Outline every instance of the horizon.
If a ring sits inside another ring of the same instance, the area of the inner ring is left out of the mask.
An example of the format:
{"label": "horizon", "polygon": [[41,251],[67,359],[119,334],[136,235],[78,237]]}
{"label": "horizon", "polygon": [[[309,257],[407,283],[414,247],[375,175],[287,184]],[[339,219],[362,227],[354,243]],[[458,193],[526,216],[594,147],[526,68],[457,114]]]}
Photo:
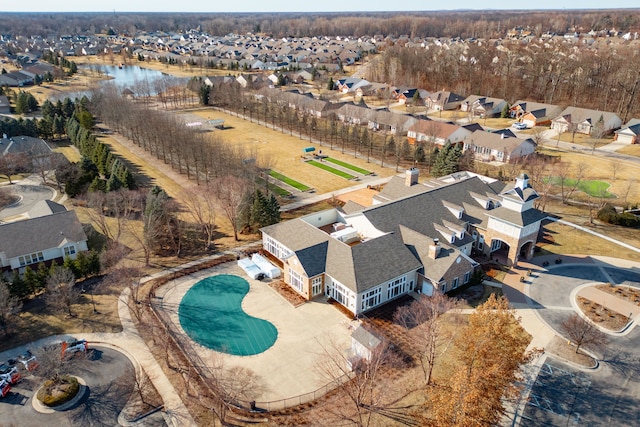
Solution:
{"label": "horizon", "polygon": [[640,8],[632,7],[624,0],[614,0],[603,7],[601,2],[590,0],[585,1],[569,0],[559,7],[558,2],[551,0],[542,0],[536,4],[536,8],[523,8],[513,7],[505,8],[503,2],[493,2],[489,5],[481,8],[477,8],[477,2],[466,0],[456,3],[456,8],[425,8],[424,2],[415,0],[406,0],[398,10],[388,10],[389,3],[378,0],[355,0],[350,3],[349,10],[345,10],[343,2],[336,0],[327,0],[320,5],[321,9],[315,5],[292,6],[290,2],[283,0],[276,0],[267,3],[254,0],[246,0],[240,4],[236,3],[218,4],[214,6],[217,10],[208,10],[207,6],[197,1],[189,0],[180,4],[180,10],[169,9],[172,6],[160,6],[150,0],[112,0],[110,9],[104,9],[104,4],[94,4],[83,1],[75,0],[67,1],[62,5],[42,0],[34,0],[29,3],[29,10],[24,10],[25,5],[16,3],[4,6],[0,13],[23,13],[27,14],[50,13],[193,13],[215,14],[220,13],[264,14],[273,13],[325,13],[329,14],[352,13],[392,13],[415,12],[459,12],[502,11],[531,12],[543,10],[553,11],[580,10],[640,10]]}

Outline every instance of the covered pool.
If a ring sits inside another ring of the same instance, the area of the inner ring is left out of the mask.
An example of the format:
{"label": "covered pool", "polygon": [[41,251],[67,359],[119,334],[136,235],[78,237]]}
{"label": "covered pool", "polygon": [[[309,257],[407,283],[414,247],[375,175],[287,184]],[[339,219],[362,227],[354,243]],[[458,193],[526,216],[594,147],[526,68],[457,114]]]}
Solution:
{"label": "covered pool", "polygon": [[180,303],[178,313],[181,326],[194,341],[210,349],[238,356],[247,356],[262,353],[273,345],[277,338],[278,332],[275,326],[268,321],[250,316],[244,312],[241,305],[242,301],[250,289],[249,283],[242,278],[234,275],[216,275],[198,281],[185,295]]}

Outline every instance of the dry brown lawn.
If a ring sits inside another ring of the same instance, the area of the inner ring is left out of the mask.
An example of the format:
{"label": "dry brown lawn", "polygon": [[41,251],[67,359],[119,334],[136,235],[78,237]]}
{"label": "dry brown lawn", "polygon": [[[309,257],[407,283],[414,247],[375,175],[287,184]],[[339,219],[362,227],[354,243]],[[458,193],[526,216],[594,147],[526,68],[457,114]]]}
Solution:
{"label": "dry brown lawn", "polygon": [[[593,147],[593,143],[594,139],[589,135],[578,133],[575,134],[575,138],[570,132],[565,132],[560,135],[560,141],[566,142],[589,147]],[[595,144],[597,149],[598,148],[613,142],[613,136],[608,136],[604,138],[597,139]]]}
{"label": "dry brown lawn", "polygon": [[53,142],[49,141],[49,145],[51,146],[53,151],[63,154],[67,160],[74,163],[80,161],[81,157],[80,153],[76,147],[72,145],[69,141],[61,142]]}
{"label": "dry brown lawn", "polygon": [[[640,175],[640,165],[622,160],[605,158],[577,152],[563,152],[547,148],[540,150],[541,153],[560,157],[561,161],[568,163],[574,168],[579,164],[584,164],[588,166],[584,180],[601,180],[612,184],[608,191],[617,195],[619,199],[613,199],[612,202],[622,204],[621,198],[629,190],[627,197],[627,202],[632,203],[636,203],[640,202],[640,188],[636,185],[629,186],[630,180],[637,180]],[[616,179],[613,179],[613,168],[618,167],[616,174]],[[575,194],[578,198],[580,193]]]}
{"label": "dry brown lawn", "polygon": [[[585,232],[578,230],[573,227],[553,222],[544,225],[544,234],[538,245],[542,250],[536,255],[561,254],[578,254],[610,256],[640,262],[640,253],[625,248],[621,246]],[[590,224],[581,217],[571,218],[571,215],[564,215],[565,219],[636,247],[640,247],[640,231],[621,227],[603,224]]]}
{"label": "dry brown lawn", "polygon": [[640,157],[640,144],[633,144],[622,148],[616,151],[619,153],[633,156]]}
{"label": "dry brown lawn", "polygon": [[272,169],[315,189],[319,193],[328,193],[354,185],[354,183],[331,173],[319,169],[304,162],[301,157],[303,148],[313,145],[318,150],[322,150],[323,155],[327,155],[373,172],[382,177],[394,175],[395,171],[389,168],[384,168],[347,154],[342,154],[339,149],[330,150],[329,146],[322,146],[310,143],[308,139],[301,139],[297,136],[291,136],[289,131],[283,132],[262,126],[232,115],[211,109],[206,109],[192,112],[205,119],[225,119],[225,130],[214,130],[225,142],[239,146],[250,152],[256,152],[259,159],[269,159],[272,164]]}

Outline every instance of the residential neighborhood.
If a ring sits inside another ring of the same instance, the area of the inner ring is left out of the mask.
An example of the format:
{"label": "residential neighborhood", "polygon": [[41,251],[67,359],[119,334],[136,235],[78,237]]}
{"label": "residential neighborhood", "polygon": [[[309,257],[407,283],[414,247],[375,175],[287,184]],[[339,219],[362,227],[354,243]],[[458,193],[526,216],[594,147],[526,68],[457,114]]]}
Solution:
{"label": "residential neighborhood", "polygon": [[637,104],[638,10],[510,10],[214,13],[204,12],[0,12],[0,307],[0,412],[3,425],[278,426],[282,425],[427,426],[499,426],[633,425],[640,417],[640,381],[632,365],[640,355],[640,228],[638,176],[640,169],[640,111]]}

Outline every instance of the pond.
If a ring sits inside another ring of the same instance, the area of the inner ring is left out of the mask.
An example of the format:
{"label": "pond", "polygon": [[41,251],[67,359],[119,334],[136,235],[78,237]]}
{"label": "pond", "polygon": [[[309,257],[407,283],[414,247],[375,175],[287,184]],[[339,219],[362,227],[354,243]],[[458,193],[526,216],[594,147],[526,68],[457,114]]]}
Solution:
{"label": "pond", "polygon": [[[100,81],[100,85],[115,85],[122,89],[126,88],[132,91],[137,96],[154,96],[158,93],[157,84],[160,80],[170,85],[183,84],[187,81],[185,78],[176,77],[154,69],[143,68],[136,65],[122,65],[124,66],[92,64],[93,65],[80,65],[79,69],[91,70],[92,72],[101,74],[109,80]],[[63,99],[67,97],[72,98],[80,98],[83,96],[90,96],[90,91],[79,91],[61,94],[58,98]]]}

